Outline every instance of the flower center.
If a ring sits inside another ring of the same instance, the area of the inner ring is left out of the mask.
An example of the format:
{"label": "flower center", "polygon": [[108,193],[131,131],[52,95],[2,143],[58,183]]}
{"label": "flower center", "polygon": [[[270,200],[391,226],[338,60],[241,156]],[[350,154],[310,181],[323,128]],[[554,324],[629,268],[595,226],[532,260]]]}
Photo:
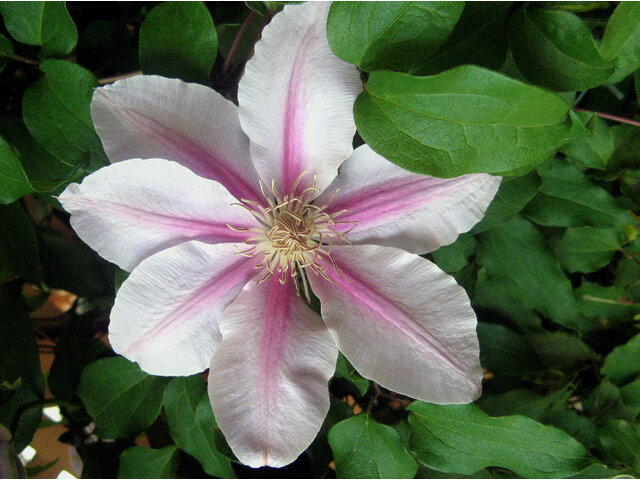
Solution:
{"label": "flower center", "polygon": [[346,236],[354,227],[345,232],[337,231],[336,224],[355,222],[339,221],[335,219],[349,210],[343,210],[329,214],[327,210],[333,201],[337,192],[333,194],[328,203],[321,205],[313,204],[313,196],[320,191],[316,186],[315,175],[311,186],[298,193],[295,192],[305,172],[298,177],[289,194],[281,195],[275,187],[273,180],[269,192],[260,181],[260,188],[268,206],[264,206],[256,202],[244,199],[238,205],[248,210],[262,225],[253,229],[239,228],[228,225],[231,229],[238,231],[249,231],[256,234],[244,242],[249,248],[244,250],[238,249],[238,254],[250,257],[262,256],[261,262],[255,268],[263,269],[265,273],[258,281],[259,284],[271,275],[278,275],[280,283],[284,285],[288,278],[292,278],[298,288],[301,278],[305,296],[309,299],[306,271],[307,269],[329,281],[333,281],[325,273],[329,265],[338,272],[330,251],[335,243],[349,242]]}

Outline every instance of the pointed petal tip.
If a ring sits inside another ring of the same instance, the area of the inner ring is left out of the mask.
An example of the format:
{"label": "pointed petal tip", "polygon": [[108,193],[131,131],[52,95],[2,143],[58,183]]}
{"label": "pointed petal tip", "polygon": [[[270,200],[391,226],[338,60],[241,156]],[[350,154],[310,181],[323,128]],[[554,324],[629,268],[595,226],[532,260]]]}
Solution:
{"label": "pointed petal tip", "polygon": [[[474,400],[480,393],[482,374],[479,359],[479,346],[476,332],[477,320],[465,291],[453,279],[428,260],[395,248],[366,245],[354,245],[353,247],[335,246],[332,253],[340,271],[340,276],[329,275],[335,284],[310,275],[310,284],[322,303],[322,316],[340,349],[361,374],[392,390],[411,397],[434,403],[467,403]],[[372,265],[371,258],[377,258],[376,264]],[[416,285],[424,286],[416,291]]]}
{"label": "pointed petal tip", "polygon": [[209,380],[209,394],[215,417],[231,448],[240,461],[254,468],[266,466],[279,468],[291,463],[311,444],[321,427],[329,408],[328,382],[335,369],[337,347],[321,319],[296,294],[294,288],[282,287],[275,276],[260,284],[250,283],[224,313],[220,327],[223,340],[212,359]]}

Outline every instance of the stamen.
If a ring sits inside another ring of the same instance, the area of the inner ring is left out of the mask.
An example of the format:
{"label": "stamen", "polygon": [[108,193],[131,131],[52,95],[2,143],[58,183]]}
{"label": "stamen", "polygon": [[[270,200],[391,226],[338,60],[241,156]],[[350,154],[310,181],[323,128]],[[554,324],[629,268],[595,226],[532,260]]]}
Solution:
{"label": "stamen", "polygon": [[228,224],[226,224],[227,227],[234,231],[238,232],[242,232],[249,231],[249,228],[243,227],[235,227]]}
{"label": "stamen", "polygon": [[[235,203],[250,212],[259,222],[261,226],[248,228],[226,225],[233,231],[242,232],[251,231],[254,235],[244,241],[246,250],[236,246],[237,254],[252,258],[262,254],[262,261],[253,268],[264,271],[257,283],[262,283],[272,275],[277,275],[278,282],[284,285],[289,277],[293,282],[299,295],[300,283],[306,301],[311,302],[307,268],[311,270],[314,274],[332,283],[337,283],[326,274],[330,264],[339,277],[340,273],[332,254],[334,244],[350,243],[346,235],[356,227],[357,221],[336,221],[337,217],[350,211],[345,209],[332,213],[327,212],[327,207],[332,204],[338,192],[334,191],[327,204],[322,205],[312,204],[315,193],[321,192],[317,185],[317,175],[314,174],[311,184],[298,193],[303,177],[308,173],[303,171],[296,179],[289,193],[281,195],[276,188],[275,179],[271,181],[270,191],[260,178],[259,187],[265,200],[261,203],[241,198],[241,203]],[[337,224],[354,224],[346,231],[340,231]]]}

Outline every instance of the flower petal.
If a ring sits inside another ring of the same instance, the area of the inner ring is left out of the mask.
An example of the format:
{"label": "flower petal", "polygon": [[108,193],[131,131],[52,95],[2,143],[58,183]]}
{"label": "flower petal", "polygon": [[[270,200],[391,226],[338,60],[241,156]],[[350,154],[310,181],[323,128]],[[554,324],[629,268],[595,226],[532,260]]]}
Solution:
{"label": "flower petal", "polygon": [[107,166],[86,177],[81,184],[70,184],[58,199],[71,215],[71,224],[80,237],[103,257],[124,269],[130,271],[143,259],[163,249],[194,238],[210,243],[242,242],[248,234],[230,229],[227,224],[237,227],[251,227],[257,225],[257,221],[243,208],[230,205],[236,201],[218,182],[199,177],[188,169],[174,162],[158,159],[134,159]]}
{"label": "flower petal", "polygon": [[179,162],[201,176],[219,181],[237,198],[260,199],[257,174],[250,160],[249,143],[239,124],[237,107],[213,90],[204,86],[158,76],[138,75],[95,90],[91,106],[92,118],[107,154],[112,162],[136,158],[163,158]]}
{"label": "flower petal", "polygon": [[321,319],[297,295],[291,284],[280,285],[277,276],[273,275],[260,285],[250,283],[224,313],[220,326],[223,340],[212,360],[209,378],[209,393],[216,419],[233,451],[241,462],[253,467],[267,466],[280,467],[294,461],[312,442],[320,428],[329,407],[328,382],[334,371],[338,352],[334,342]]}
{"label": "flower petal", "polygon": [[339,348],[361,374],[396,392],[433,403],[469,403],[480,395],[482,372],[479,361],[479,348],[476,332],[476,318],[464,289],[456,284],[455,280],[426,259],[394,248],[369,245],[334,247],[332,254],[338,266],[339,274],[331,267],[325,272],[336,284],[314,275],[309,275],[313,291],[321,300],[323,319],[336,339]]}
{"label": "flower petal", "polygon": [[287,5],[263,31],[261,40],[256,44],[254,56],[248,61],[238,91],[240,121],[251,142],[252,159],[262,179],[270,184],[273,178],[281,191],[289,192],[298,176],[304,171],[310,172],[301,183],[302,188],[309,186],[314,173],[318,175],[317,185],[321,190],[328,185],[336,174],[338,166],[351,154],[355,125],[353,117],[353,104],[362,87],[357,68],[339,59],[331,52],[326,35],[326,23],[330,2],[309,2],[302,5]]}
{"label": "flower petal", "polygon": [[411,173],[389,162],[364,144],[356,149],[351,157],[344,162],[336,179],[315,202],[319,205],[328,202],[335,191],[339,189],[329,209],[329,213],[348,210],[336,220],[355,223],[337,224],[342,232],[354,227],[347,236],[352,243],[390,246],[404,249],[412,253],[423,254],[455,241],[459,234],[470,230],[483,216],[499,187],[500,178],[485,174],[472,174],[450,179],[442,179]]}
{"label": "flower petal", "polygon": [[256,273],[256,260],[235,254],[234,244],[207,244],[196,241],[191,241],[162,251],[144,260],[132,273],[119,289],[111,315],[109,338],[113,349],[130,360],[138,362],[143,370],[154,375],[176,376],[191,375],[205,370],[220,341],[219,320],[224,309],[239,294],[243,287]]}

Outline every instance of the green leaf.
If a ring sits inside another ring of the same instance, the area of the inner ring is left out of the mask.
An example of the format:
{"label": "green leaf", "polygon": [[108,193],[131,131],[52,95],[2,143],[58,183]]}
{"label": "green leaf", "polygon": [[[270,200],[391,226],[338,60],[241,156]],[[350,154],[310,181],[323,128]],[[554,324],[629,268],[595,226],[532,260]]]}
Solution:
{"label": "green leaf", "polygon": [[7,30],[17,41],[31,45],[42,46],[40,56],[44,58],[53,57],[63,57],[69,54],[76,45],[78,37],[77,29],[66,8],[64,1],[40,1],[28,2],[24,1],[8,2],[0,2],[0,13],[3,17]]}
{"label": "green leaf", "polygon": [[594,355],[591,349],[577,337],[568,333],[557,331],[559,332],[549,332],[534,334],[528,337],[528,341],[538,356],[548,367],[569,372],[577,371],[580,366],[593,360]]}
{"label": "green leaf", "polygon": [[66,185],[73,176],[78,174],[77,169],[72,166],[63,163],[40,146],[30,134],[23,122],[21,117],[14,117],[6,116],[0,118],[0,135],[11,140],[11,146],[19,157],[23,169],[33,188],[39,192],[51,192],[58,193],[62,186]]}
{"label": "green leaf", "polygon": [[595,283],[585,282],[574,292],[578,301],[577,305],[580,313],[587,318],[597,320],[599,328],[606,328],[617,322],[631,320],[640,310],[640,306],[634,303],[627,292],[623,288],[616,286],[602,286]]}
{"label": "green leaf", "polygon": [[453,177],[468,173],[521,174],[539,165],[566,140],[569,130],[567,115],[570,106],[556,95],[488,70],[473,66],[461,66],[432,77],[416,77],[394,72],[374,72],[370,75],[365,91],[357,98],[354,109],[355,119],[362,138],[376,151],[389,160],[410,171],[442,177]]}
{"label": "green leaf", "polygon": [[99,360],[86,367],[82,373],[78,393],[83,401],[88,413],[96,420],[96,434],[103,438],[131,437],[140,433],[150,426],[159,414],[163,401],[163,394],[168,378],[150,376],[144,372],[135,364],[122,357],[113,357]]}
{"label": "green leaf", "polygon": [[541,86],[560,91],[584,90],[604,84],[613,72],[613,65],[600,56],[588,27],[575,14],[560,10],[544,10],[532,6],[519,8],[509,19],[509,34],[513,56],[518,68],[527,79]]}
{"label": "green leaf", "polygon": [[118,472],[118,478],[176,478],[176,476],[180,461],[179,452],[175,446],[170,446],[160,449],[153,449],[136,446],[129,448],[122,453]]}
{"label": "green leaf", "polygon": [[297,4],[302,2],[296,1],[244,1],[244,4],[252,11],[262,16],[269,15],[273,15],[278,12],[287,4]]}
{"label": "green leaf", "polygon": [[31,134],[44,148],[61,162],[72,167],[89,163],[91,170],[109,163],[99,138],[95,131],[90,113],[90,104],[94,88],[99,85],[93,74],[76,64],[62,60],[48,60],[39,65],[45,76],[31,84],[25,92],[22,104],[24,122]]}
{"label": "green leaf", "polygon": [[[252,53],[255,42],[261,31],[262,24],[265,19],[260,15],[254,15],[249,21],[244,33],[236,47],[233,57],[230,62],[231,68],[237,67],[246,61]],[[220,55],[226,60],[242,25],[241,23],[226,23],[216,25],[216,29],[219,46]]]}
{"label": "green leaf", "polygon": [[362,377],[343,355],[340,353],[337,361],[335,375],[337,377],[343,378],[352,383],[360,396],[364,396],[367,392],[369,388],[369,380]]}
{"label": "green leaf", "polygon": [[494,418],[487,416],[475,404],[443,406],[414,401],[407,409],[411,412],[408,419],[413,431],[410,440],[411,450],[422,463],[431,468],[448,473],[469,474],[490,466],[506,468],[523,477],[544,478],[559,478],[574,474],[587,467],[591,461],[585,448],[568,434],[553,427],[543,425],[529,418],[520,415]]}
{"label": "green leaf", "polygon": [[0,203],[11,203],[25,195],[33,192],[34,190],[27,177],[22,166],[19,158],[9,144],[0,136]]}
{"label": "green leaf", "polygon": [[640,470],[640,427],[624,420],[616,419],[609,419],[600,432],[600,439],[603,447],[608,453],[636,470]]}
{"label": "green leaf", "polygon": [[474,254],[476,247],[476,239],[469,233],[462,233],[453,244],[447,245],[440,248],[432,253],[435,263],[443,270],[448,273],[458,272],[469,263],[469,257]]}
{"label": "green leaf", "polygon": [[628,407],[623,403],[621,394],[619,389],[611,383],[608,379],[604,379],[589,395],[582,403],[584,412],[591,418],[601,423],[609,418],[618,418],[622,419],[633,420],[635,416],[633,409]]}
{"label": "green leaf", "polygon": [[524,211],[527,217],[539,225],[561,227],[581,227],[587,225],[597,227],[625,226],[633,223],[631,217],[624,209],[617,205],[612,196],[603,189],[590,181],[583,172],[561,160],[556,159],[537,170],[542,179],[542,183],[536,196],[529,202]]}
{"label": "green leaf", "polygon": [[116,294],[120,288],[123,282],[129,277],[130,273],[126,271],[119,268],[118,267],[115,271],[114,278],[114,290]]}
{"label": "green leaf", "polygon": [[17,275],[32,283],[40,283],[40,269],[38,259],[38,248],[34,228],[30,218],[18,202],[7,205],[0,205],[0,279],[3,274]]}
{"label": "green leaf", "polygon": [[620,249],[624,241],[624,235],[620,230],[597,228],[587,226],[576,228],[568,228],[555,247],[554,252],[563,268],[570,272],[590,273],[608,265],[616,251]]}
{"label": "green leaf", "polygon": [[629,168],[637,169],[640,168],[640,128],[632,125],[620,124],[609,128],[614,141],[615,149],[609,161],[608,170],[613,172],[617,172],[624,169]]}
{"label": "green leaf", "polygon": [[[546,424],[552,425],[566,432],[588,448],[596,448],[599,444],[597,425],[591,420],[582,414],[578,414],[575,410],[570,409],[566,401],[562,408],[555,409],[545,416],[542,421]],[[590,478],[596,478],[596,476]]]}
{"label": "green leaf", "polygon": [[566,389],[558,390],[547,395],[540,395],[529,390],[517,389],[508,391],[502,394],[490,396],[483,396],[478,401],[479,405],[485,413],[492,417],[518,414],[527,416],[536,420],[540,421],[554,412],[565,410],[567,401],[572,393]]}
{"label": "green leaf", "polygon": [[70,320],[54,348],[54,360],[47,381],[47,385],[56,398],[72,401],[76,398],[82,371],[88,364],[110,354],[111,350],[107,345],[95,337],[96,330],[94,322],[86,318],[75,317]]}
{"label": "green leaf", "polygon": [[610,83],[615,83],[623,79],[640,67],[640,5],[636,2],[620,2],[609,19],[600,46],[600,54],[604,59],[614,61],[616,71],[609,80]]}
{"label": "green leaf", "polygon": [[540,2],[548,9],[560,9],[580,13],[584,13],[599,10],[606,10],[610,8],[610,3],[606,1],[571,1],[573,0],[565,1],[554,0],[550,1]]}
{"label": "green leaf", "polygon": [[640,377],[624,386],[619,388],[620,396],[624,404],[632,410],[635,418],[640,412]]}
{"label": "green leaf", "polygon": [[173,439],[180,448],[198,460],[206,472],[211,475],[224,478],[234,477],[229,458],[225,455],[232,455],[229,450],[223,453],[218,450],[217,445],[222,444],[224,451],[228,449],[213,414],[208,396],[205,382],[198,374],[190,377],[181,377],[173,378],[169,383],[165,391],[165,409],[169,426]]}
{"label": "green leaf", "polygon": [[632,243],[624,248],[625,258],[620,259],[616,265],[616,269],[614,283],[615,286],[622,288],[636,301],[640,300],[640,282],[637,281],[640,279],[640,266],[637,261],[637,255],[640,254],[640,237],[637,237]]}
{"label": "green leaf", "polygon": [[41,265],[44,271],[44,278],[47,285],[51,287],[63,289],[84,297],[94,298],[99,297],[111,297],[113,292],[114,266],[101,258],[87,246],[76,239],[75,241],[69,241],[58,232],[51,229],[37,231]]}
{"label": "green leaf", "polygon": [[436,74],[460,65],[471,64],[497,70],[505,61],[508,44],[506,25],[507,15],[512,2],[466,2],[461,16],[453,31],[444,44],[436,53],[432,55],[420,69],[414,73],[420,75]]}
{"label": "green leaf", "polygon": [[623,172],[619,178],[620,184],[620,191],[622,196],[626,197],[640,207],[640,170],[630,170]]}
{"label": "green leaf", "polygon": [[[535,310],[563,325],[571,324],[576,315],[575,301],[569,279],[565,276],[551,252],[547,249],[543,237],[530,222],[518,215],[507,224],[479,235],[476,261],[485,268],[489,281],[482,286],[490,296],[493,284],[503,283],[503,291],[507,292],[512,300],[518,302],[526,308]],[[480,295],[480,283],[476,295],[476,303]]]}
{"label": "green leaf", "polygon": [[0,56],[5,57],[12,57],[14,53],[13,46],[12,42],[5,36],[0,34]]}
{"label": "green leaf", "polygon": [[11,41],[5,36],[0,34],[0,73],[7,64],[11,61],[14,54],[13,45]]}
{"label": "green leaf", "polygon": [[318,478],[326,477],[329,472],[329,465],[334,457],[328,442],[328,432],[334,425],[342,420],[353,416],[353,409],[348,403],[334,397],[330,399],[330,408],[318,434],[306,452],[307,456],[310,457],[314,475]]}
{"label": "green leaf", "polygon": [[431,55],[442,45],[453,30],[464,8],[464,2],[336,2],[332,5],[327,24],[327,32],[329,44],[336,55],[346,61],[355,64],[365,71],[383,70],[395,70],[413,72],[420,69]]}
{"label": "green leaf", "polygon": [[509,222],[512,218],[518,214],[535,195],[541,182],[540,178],[535,171],[522,176],[503,178],[498,191],[481,221],[473,228],[472,233],[477,234],[481,233]]}
{"label": "green leaf", "polygon": [[478,323],[478,335],[480,346],[480,358],[482,366],[495,375],[507,375],[520,377],[538,372],[544,368],[541,364],[536,354],[526,340],[515,332],[501,325],[483,322]]}
{"label": "green leaf", "polygon": [[336,474],[338,478],[413,478],[417,470],[417,465],[406,449],[400,436],[392,427],[378,423],[367,414],[362,414],[342,421],[333,426],[329,432],[329,443],[333,452],[336,466]]}
{"label": "green leaf", "polygon": [[208,83],[208,79],[217,55],[218,43],[216,31],[213,21],[206,6],[201,2],[167,2],[154,7],[145,19],[140,28],[139,52],[141,69],[147,74],[157,74],[193,82]]}
{"label": "green leaf", "polygon": [[[30,442],[41,420],[42,408],[41,402],[44,395],[44,381],[40,366],[38,347],[34,330],[31,322],[26,313],[26,306],[21,296],[21,285],[16,282],[0,286],[0,353],[0,423],[10,428],[13,436],[13,444],[18,452],[22,451]],[[5,388],[7,384],[15,388]]]}
{"label": "green leaf", "polygon": [[452,274],[458,284],[464,288],[471,299],[474,298],[478,275],[478,267],[476,262],[473,261],[459,271]]}
{"label": "green leaf", "polygon": [[640,373],[640,333],[623,345],[620,345],[613,349],[606,357],[603,365],[600,370],[601,375],[608,377],[611,382],[619,385],[630,379],[631,377]]}
{"label": "green leaf", "polygon": [[[608,162],[614,151],[614,141],[607,123],[596,115],[593,119],[593,129],[589,136],[585,137],[576,137],[569,143],[563,146],[560,151],[570,158],[579,162],[583,165],[589,168],[602,169],[606,169]],[[579,115],[586,119],[584,112],[580,112]]]}

